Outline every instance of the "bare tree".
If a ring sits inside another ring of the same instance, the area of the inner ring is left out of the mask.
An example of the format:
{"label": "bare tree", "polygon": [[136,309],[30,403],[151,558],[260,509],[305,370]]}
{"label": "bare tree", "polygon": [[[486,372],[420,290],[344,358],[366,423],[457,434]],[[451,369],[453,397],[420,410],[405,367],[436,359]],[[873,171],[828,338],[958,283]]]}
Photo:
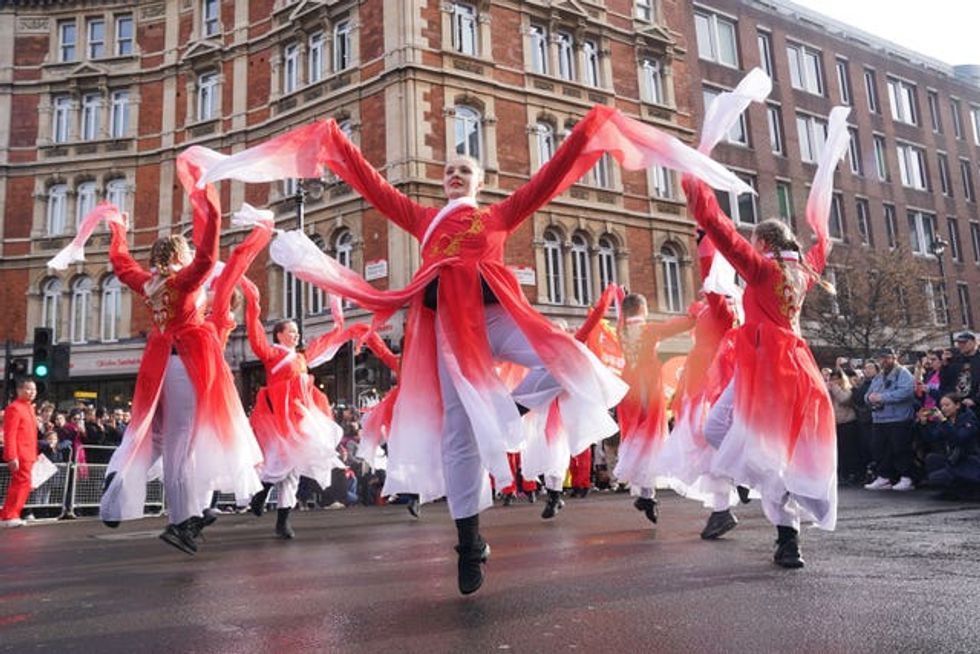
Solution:
{"label": "bare tree", "polygon": [[943,338],[948,331],[945,303],[949,300],[941,292],[939,282],[930,276],[925,266],[908,251],[901,249],[885,252],[851,247],[831,264],[826,275],[837,286],[837,296],[818,290],[811,294],[805,318],[805,329],[815,345],[829,348],[852,357],[869,358],[881,347],[892,347],[900,351],[921,350]]}

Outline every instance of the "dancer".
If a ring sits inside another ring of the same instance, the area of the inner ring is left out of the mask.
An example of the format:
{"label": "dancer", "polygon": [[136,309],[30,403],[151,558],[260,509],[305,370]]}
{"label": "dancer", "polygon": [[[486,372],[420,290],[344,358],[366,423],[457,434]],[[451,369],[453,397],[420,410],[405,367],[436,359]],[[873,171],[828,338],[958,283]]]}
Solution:
{"label": "dancer", "polygon": [[817,236],[817,243],[804,255],[785,222],[769,219],[756,226],[750,241],[741,236],[720,208],[712,190],[692,176],[684,176],[683,187],[698,224],[745,281],[745,323],[734,332],[734,377],[710,412],[704,431],[707,440],[718,448],[710,471],[760,491],[766,517],[778,528],[774,563],[790,569],[804,566],[799,545],[800,520],[804,518],[825,529],[833,529],[836,522],[836,433],[831,401],[817,365],[800,332],[800,313],[806,292],[816,283],[832,291],[820,278],[830,246],[827,224],[833,185],[833,170],[847,148],[846,109],[836,108],[831,112],[829,134],[807,206],[807,220]]}
{"label": "dancer", "polygon": [[0,525],[7,527],[18,527],[26,524],[21,518],[22,510],[30,494],[32,486],[32,470],[38,454],[36,415],[33,403],[37,393],[35,381],[27,377],[16,380],[16,399],[5,408],[3,414],[4,445],[3,458],[11,473],[11,478],[0,514]]}

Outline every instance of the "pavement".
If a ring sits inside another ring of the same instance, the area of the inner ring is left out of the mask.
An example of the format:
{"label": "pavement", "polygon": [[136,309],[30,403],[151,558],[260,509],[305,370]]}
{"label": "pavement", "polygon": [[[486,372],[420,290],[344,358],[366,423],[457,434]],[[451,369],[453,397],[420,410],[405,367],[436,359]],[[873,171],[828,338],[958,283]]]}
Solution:
{"label": "pavement", "polygon": [[484,588],[468,598],[457,594],[455,575],[455,531],[444,504],[426,505],[421,520],[413,520],[402,505],[296,513],[296,539],[288,542],[273,537],[275,516],[228,515],[210,528],[198,554],[191,558],[157,540],[164,519],[144,519],[110,531],[94,519],[42,524],[0,531],[0,652],[186,652],[247,654],[253,652],[645,652],[980,652],[980,503],[938,502],[928,490],[905,493],[841,489],[838,531],[804,530],[804,570],[782,570],[771,563],[775,531],[764,519],[758,501],[736,509],[741,524],[720,541],[706,543],[697,537],[707,514],[698,504],[661,492],[660,525],[649,525],[625,495],[593,494],[585,499],[570,499],[555,521],[540,520],[541,503],[498,507],[483,514],[482,530],[493,549]]}

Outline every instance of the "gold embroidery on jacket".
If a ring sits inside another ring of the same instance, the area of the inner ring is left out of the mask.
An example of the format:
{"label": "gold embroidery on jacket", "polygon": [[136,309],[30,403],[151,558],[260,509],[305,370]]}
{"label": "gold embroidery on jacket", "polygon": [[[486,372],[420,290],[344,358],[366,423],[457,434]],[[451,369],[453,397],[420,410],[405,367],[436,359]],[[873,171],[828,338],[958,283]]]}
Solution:
{"label": "gold embroidery on jacket", "polygon": [[484,219],[487,215],[487,210],[483,209],[477,209],[469,217],[469,227],[465,230],[452,235],[448,234],[444,234],[435,242],[430,250],[430,255],[434,256],[443,255],[450,257],[458,255],[461,249],[462,243],[466,238],[477,235],[484,231],[485,227]]}

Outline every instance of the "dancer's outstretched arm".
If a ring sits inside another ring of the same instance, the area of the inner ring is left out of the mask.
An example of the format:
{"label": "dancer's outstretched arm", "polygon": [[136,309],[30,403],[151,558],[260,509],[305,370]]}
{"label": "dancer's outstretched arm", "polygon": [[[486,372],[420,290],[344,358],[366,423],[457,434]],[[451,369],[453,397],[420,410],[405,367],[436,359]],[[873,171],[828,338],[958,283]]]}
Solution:
{"label": "dancer's outstretched arm", "polygon": [[121,282],[140,295],[144,295],[144,285],[151,279],[152,275],[135,261],[129,250],[127,238],[127,231],[124,225],[114,221],[109,221],[109,226],[111,234],[109,257],[113,267],[113,272]]}

